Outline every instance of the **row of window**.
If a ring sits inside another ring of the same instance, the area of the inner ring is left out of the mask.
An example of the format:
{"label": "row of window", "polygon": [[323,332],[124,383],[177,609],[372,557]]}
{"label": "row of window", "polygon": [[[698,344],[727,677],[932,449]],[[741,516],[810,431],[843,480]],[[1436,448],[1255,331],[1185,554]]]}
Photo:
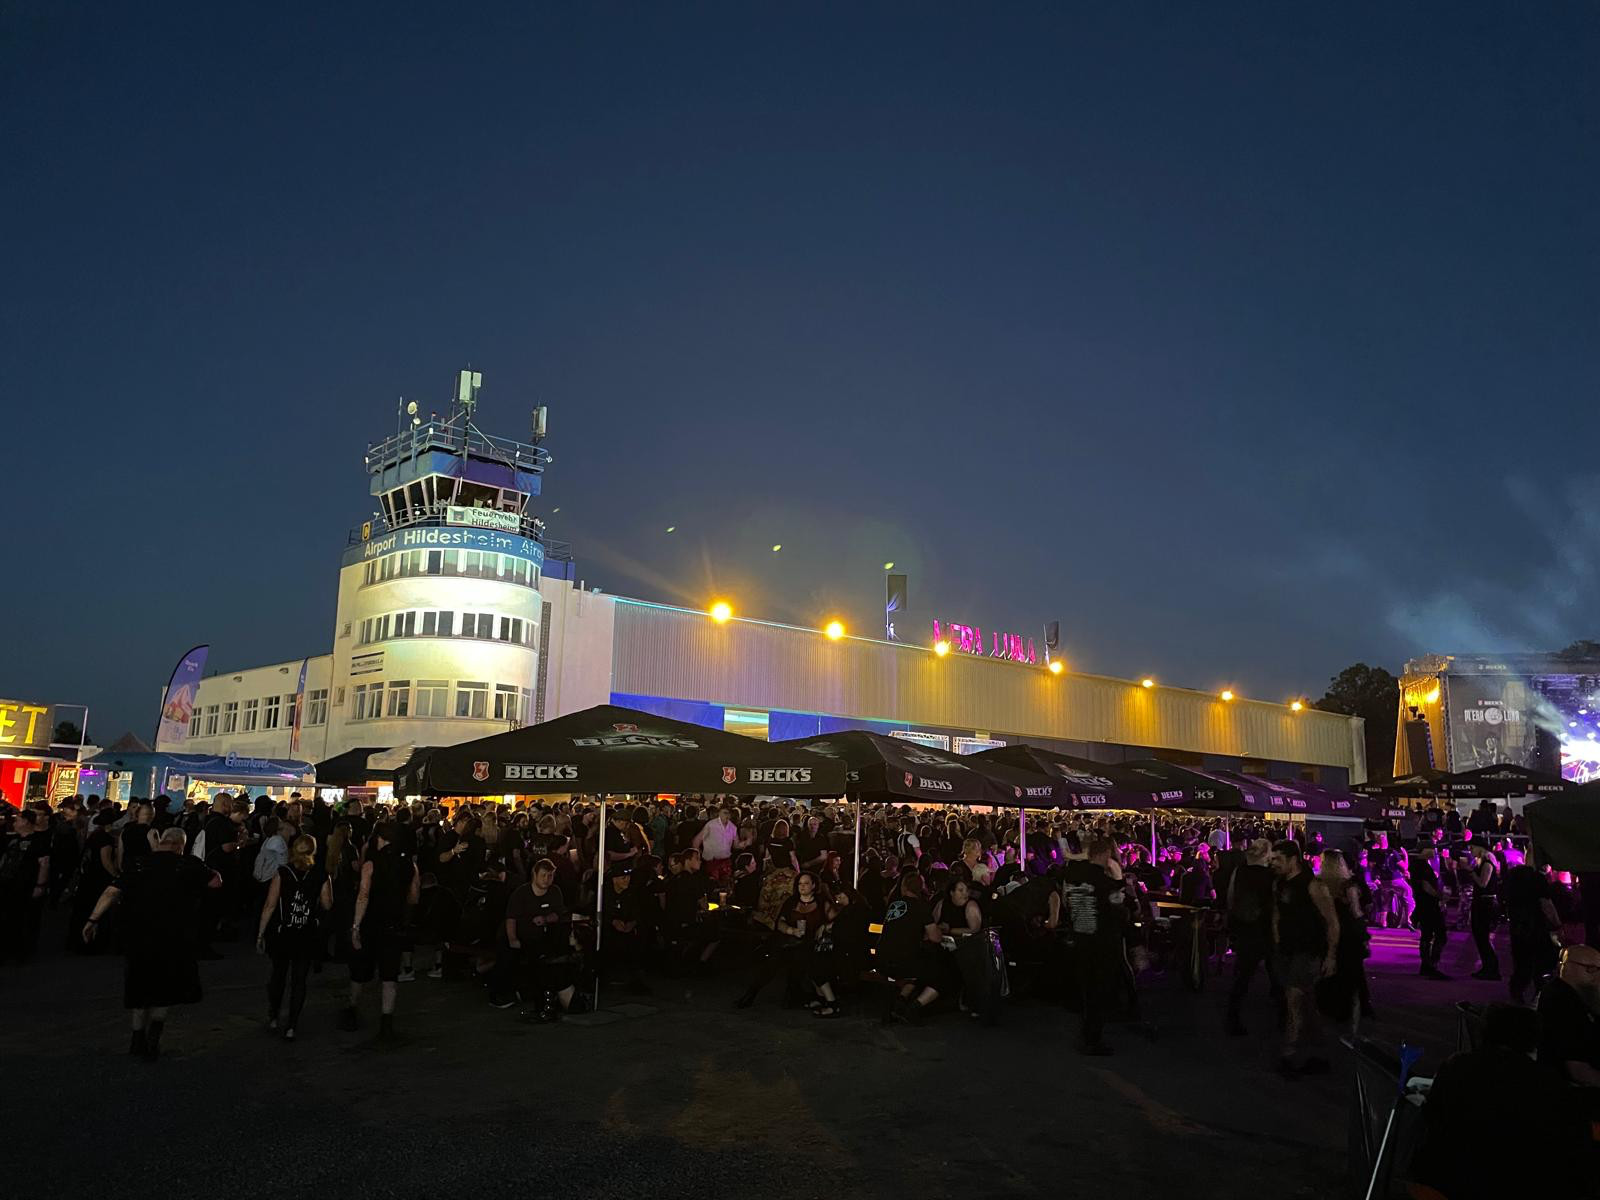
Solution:
{"label": "row of window", "polygon": [[441,718],[450,716],[505,721],[513,725],[522,725],[532,711],[533,694],[531,689],[511,685],[457,680],[452,701],[450,680],[438,680],[381,680],[355,685],[351,688],[350,721],[414,717]]}
{"label": "row of window", "polygon": [[537,588],[539,580],[539,568],[521,557],[472,550],[449,549],[445,550],[412,550],[388,555],[365,563],[364,586],[397,578],[423,576],[457,576],[500,580]]}
{"label": "row of window", "polygon": [[460,637],[504,641],[529,646],[536,645],[537,623],[531,620],[487,613],[455,612],[448,610],[408,610],[366,619],[362,622],[359,644],[365,645],[394,638],[425,637]]}
{"label": "row of window", "polygon": [[[215,736],[220,734],[248,733],[294,727],[299,698],[297,694],[287,694],[195,707],[191,716],[190,736]],[[304,726],[316,726],[326,723],[328,710],[328,688],[308,690]]]}

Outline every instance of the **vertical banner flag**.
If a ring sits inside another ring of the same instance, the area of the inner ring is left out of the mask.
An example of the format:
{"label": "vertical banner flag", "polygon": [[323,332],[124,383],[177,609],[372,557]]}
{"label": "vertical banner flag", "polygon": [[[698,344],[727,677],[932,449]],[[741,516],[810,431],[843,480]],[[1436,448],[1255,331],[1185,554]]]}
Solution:
{"label": "vertical banner flag", "polygon": [[209,650],[209,645],[199,645],[190,650],[180,659],[171,676],[163,697],[156,738],[157,747],[183,742],[189,735],[192,713]]}
{"label": "vertical banner flag", "polygon": [[886,577],[886,606],[885,610],[886,634],[887,639],[893,641],[898,640],[896,628],[897,621],[902,620],[907,607],[907,576],[903,574],[891,574]]}
{"label": "vertical banner flag", "polygon": [[290,756],[298,752],[304,715],[306,681],[309,658],[303,660],[299,675],[296,692],[290,744]]}

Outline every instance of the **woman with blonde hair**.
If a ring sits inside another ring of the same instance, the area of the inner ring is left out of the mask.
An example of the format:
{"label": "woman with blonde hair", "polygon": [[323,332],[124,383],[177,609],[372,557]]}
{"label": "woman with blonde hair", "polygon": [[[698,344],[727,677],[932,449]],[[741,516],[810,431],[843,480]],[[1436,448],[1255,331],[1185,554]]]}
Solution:
{"label": "woman with blonde hair", "polygon": [[327,871],[317,860],[317,842],[312,836],[302,835],[293,839],[288,862],[279,868],[270,881],[258,924],[257,952],[271,955],[272,970],[268,985],[268,1030],[277,1030],[286,982],[290,987],[290,1009],[282,1032],[286,1040],[293,1040],[305,999],[307,976],[319,953],[320,930],[317,913],[333,909],[332,885]]}

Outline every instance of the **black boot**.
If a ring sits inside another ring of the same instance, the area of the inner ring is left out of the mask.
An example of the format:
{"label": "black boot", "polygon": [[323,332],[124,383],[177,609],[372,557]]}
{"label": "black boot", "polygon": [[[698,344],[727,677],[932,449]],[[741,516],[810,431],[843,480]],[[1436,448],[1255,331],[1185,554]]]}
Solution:
{"label": "black boot", "polygon": [[152,1020],[147,1026],[145,1031],[145,1056],[147,1060],[154,1061],[159,1057],[160,1050],[159,1046],[164,1027],[164,1021]]}
{"label": "black boot", "polygon": [[146,1042],[145,1029],[133,1029],[130,1045],[128,1052],[130,1056],[143,1057],[146,1053]]}
{"label": "black boot", "polygon": [[397,1040],[397,1036],[394,1025],[394,1014],[385,1013],[380,1016],[380,1023],[378,1037],[379,1042],[393,1042]]}

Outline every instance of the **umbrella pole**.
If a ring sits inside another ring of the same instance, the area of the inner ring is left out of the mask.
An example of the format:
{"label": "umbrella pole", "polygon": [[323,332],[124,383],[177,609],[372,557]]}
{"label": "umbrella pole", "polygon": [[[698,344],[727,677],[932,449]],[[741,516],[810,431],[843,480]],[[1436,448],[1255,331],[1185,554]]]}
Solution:
{"label": "umbrella pole", "polygon": [[1157,858],[1157,844],[1156,811],[1152,808],[1150,814],[1150,846],[1151,864],[1155,865]]}
{"label": "umbrella pole", "polygon": [[1024,879],[1026,876],[1026,809],[1019,806],[1019,863]]}
{"label": "umbrella pole", "polygon": [[862,824],[862,810],[859,792],[855,797],[854,830],[854,849],[853,888],[859,888],[859,883],[861,862]]}
{"label": "umbrella pole", "polygon": [[1221,823],[1223,832],[1225,837],[1224,848],[1231,850],[1231,816],[1224,813]]}
{"label": "umbrella pole", "polygon": [[594,1011],[599,1012],[601,968],[599,953],[603,929],[603,890],[605,886],[605,867],[607,816],[607,794],[601,793],[596,871],[597,891],[595,905],[595,935],[594,940],[595,956]]}

